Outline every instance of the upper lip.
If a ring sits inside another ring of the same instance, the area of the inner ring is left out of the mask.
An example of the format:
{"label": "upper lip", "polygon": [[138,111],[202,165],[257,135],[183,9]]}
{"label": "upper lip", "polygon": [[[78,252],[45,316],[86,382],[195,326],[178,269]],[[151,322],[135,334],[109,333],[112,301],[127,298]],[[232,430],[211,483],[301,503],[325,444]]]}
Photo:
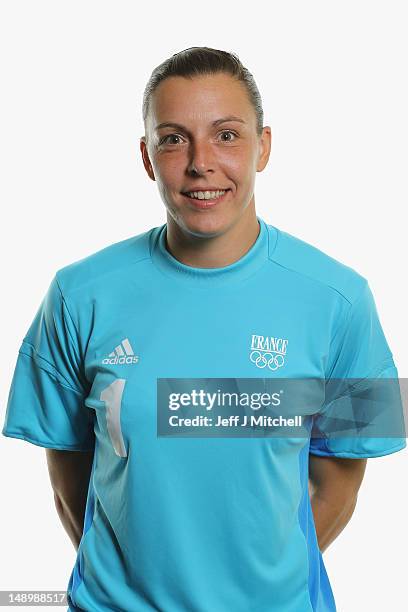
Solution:
{"label": "upper lip", "polygon": [[207,186],[203,187],[194,187],[194,188],[183,191],[182,193],[196,192],[201,191],[225,191],[229,189],[230,188],[223,188],[210,186]]}

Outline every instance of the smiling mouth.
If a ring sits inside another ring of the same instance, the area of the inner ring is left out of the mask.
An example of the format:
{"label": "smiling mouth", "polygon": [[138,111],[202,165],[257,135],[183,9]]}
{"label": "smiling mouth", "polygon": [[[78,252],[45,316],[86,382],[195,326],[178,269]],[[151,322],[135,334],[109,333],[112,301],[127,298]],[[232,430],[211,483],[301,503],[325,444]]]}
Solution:
{"label": "smiling mouth", "polygon": [[223,196],[227,192],[231,189],[220,189],[218,190],[204,190],[206,191],[201,190],[185,192],[180,192],[184,195],[190,198],[190,199],[194,199],[202,201],[214,200],[219,198]]}
{"label": "smiling mouth", "polygon": [[206,209],[211,208],[215,206],[220,203],[220,205],[232,189],[227,189],[225,190],[209,191],[201,192],[203,191],[193,192],[182,192],[182,195],[187,198],[189,202],[197,209]]}

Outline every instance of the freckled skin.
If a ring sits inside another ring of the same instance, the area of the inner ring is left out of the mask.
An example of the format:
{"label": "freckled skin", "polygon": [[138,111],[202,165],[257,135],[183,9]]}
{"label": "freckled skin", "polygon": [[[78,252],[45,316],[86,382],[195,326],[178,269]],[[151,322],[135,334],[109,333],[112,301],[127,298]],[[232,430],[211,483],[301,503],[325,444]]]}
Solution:
{"label": "freckled skin", "polygon": [[[256,133],[256,114],[243,84],[226,73],[188,78],[170,77],[162,82],[153,94],[145,127],[146,131],[139,144],[145,169],[149,177],[157,183],[160,196],[167,210],[167,241],[169,250],[188,265],[211,267],[226,265],[237,259],[248,250],[255,240],[259,230],[256,217],[254,190],[256,173],[262,171],[267,164],[271,149],[271,130],[269,126],[264,127],[261,136]],[[214,186],[231,190],[222,203],[208,210],[197,210],[181,192],[203,185]],[[212,121],[231,115],[244,119],[244,123],[229,121],[213,127]],[[179,123],[185,128],[166,127],[156,131],[154,127],[163,122]],[[194,166],[198,174],[192,171]]]}

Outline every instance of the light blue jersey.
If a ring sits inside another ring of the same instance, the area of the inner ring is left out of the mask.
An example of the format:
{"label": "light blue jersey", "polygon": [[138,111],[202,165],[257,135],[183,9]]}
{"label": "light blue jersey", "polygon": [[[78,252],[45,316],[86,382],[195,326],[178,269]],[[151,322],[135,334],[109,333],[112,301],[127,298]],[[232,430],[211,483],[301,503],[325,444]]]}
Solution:
{"label": "light blue jersey", "polygon": [[[355,458],[384,456],[406,447],[406,438],[335,438],[184,435],[158,435],[159,395],[170,381],[200,380],[205,390],[216,380],[282,378],[362,379],[397,376],[392,354],[385,339],[368,283],[361,275],[311,246],[259,218],[260,231],[256,242],[241,259],[224,268],[194,268],[177,261],[166,249],[166,224],[114,244],[58,271],[21,345],[9,397],[3,435],[22,439],[42,447],[69,450],[95,450],[82,537],[67,589],[69,610],[153,612],[334,612],[336,607],[316,535],[308,488],[308,454]],[[324,414],[312,407],[313,423],[324,432]]]}

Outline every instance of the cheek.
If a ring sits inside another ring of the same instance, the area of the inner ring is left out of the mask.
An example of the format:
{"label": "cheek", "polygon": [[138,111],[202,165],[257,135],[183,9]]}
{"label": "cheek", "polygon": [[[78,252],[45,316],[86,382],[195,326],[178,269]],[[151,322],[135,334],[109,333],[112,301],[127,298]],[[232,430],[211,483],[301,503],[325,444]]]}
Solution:
{"label": "cheek", "polygon": [[253,150],[249,147],[240,147],[235,149],[227,151],[224,154],[220,156],[219,161],[221,166],[230,177],[242,181],[248,179],[252,174],[254,165]]}
{"label": "cheek", "polygon": [[180,178],[183,178],[184,156],[173,154],[156,160],[156,172],[165,189],[177,189],[180,183]]}

